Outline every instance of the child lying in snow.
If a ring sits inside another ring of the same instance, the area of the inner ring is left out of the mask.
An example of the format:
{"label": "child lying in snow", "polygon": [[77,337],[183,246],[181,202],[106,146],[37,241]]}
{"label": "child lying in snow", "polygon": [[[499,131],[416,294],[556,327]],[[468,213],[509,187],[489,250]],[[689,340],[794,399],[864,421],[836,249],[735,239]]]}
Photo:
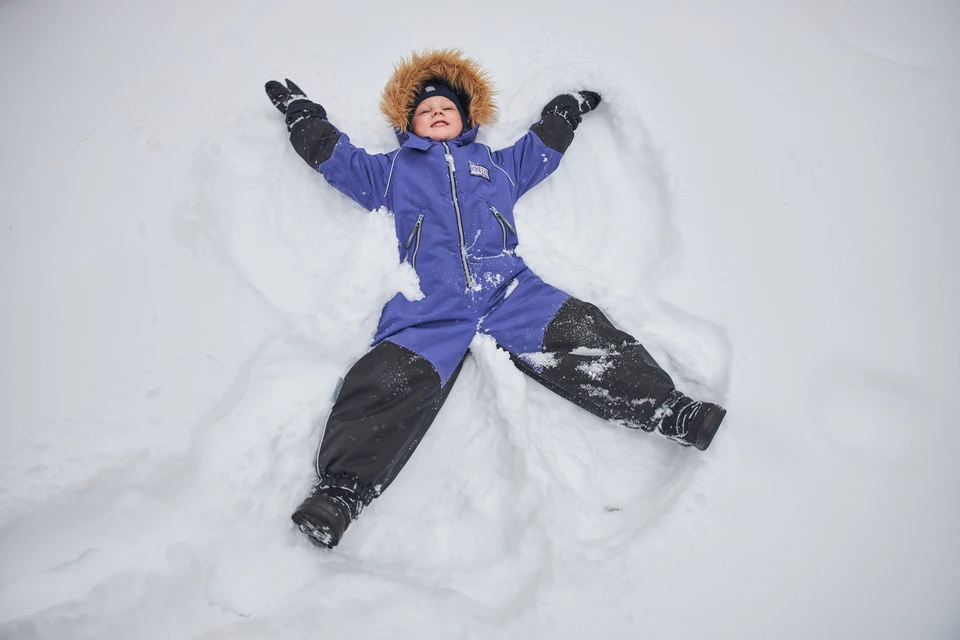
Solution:
{"label": "child lying in snow", "polygon": [[[348,371],[327,423],[317,458],[318,484],[291,518],[316,543],[332,549],[352,520],[390,485],[435,419],[459,372],[475,333],[491,334],[521,370],[556,393],[600,417],[627,427],[656,432],[702,451],[709,446],[726,412],[718,405],[692,400],[675,389],[672,379],[634,338],[614,327],[599,309],[541,281],[515,252],[518,242],[513,211],[516,200],[556,170],[583,116],[597,107],[601,96],[589,91],[560,95],[545,105],[539,121],[514,145],[497,152],[476,141],[478,128],[494,119],[495,108],[485,71],[453,49],[416,54],[399,64],[384,91],[380,107],[397,131],[400,149],[374,156],[355,146],[328,121],[324,108],[307,97],[294,83],[267,82],[268,97],[285,116],[290,139],[298,154],[332,185],[371,211],[383,206],[393,212],[402,255],[417,272],[424,298],[413,302],[398,294],[385,305],[371,349]],[[591,368],[602,356],[605,366]]]}

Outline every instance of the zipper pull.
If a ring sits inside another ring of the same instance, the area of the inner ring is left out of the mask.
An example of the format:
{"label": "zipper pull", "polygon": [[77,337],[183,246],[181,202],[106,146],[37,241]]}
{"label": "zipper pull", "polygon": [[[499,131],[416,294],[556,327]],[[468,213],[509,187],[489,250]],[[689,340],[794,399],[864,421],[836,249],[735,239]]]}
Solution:
{"label": "zipper pull", "polygon": [[415,236],[422,225],[424,214],[421,213],[405,245],[405,249],[409,249],[412,243]]}
{"label": "zipper pull", "polygon": [[516,235],[516,231],[514,227],[506,219],[495,207],[491,205],[490,209],[495,216],[513,233]]}

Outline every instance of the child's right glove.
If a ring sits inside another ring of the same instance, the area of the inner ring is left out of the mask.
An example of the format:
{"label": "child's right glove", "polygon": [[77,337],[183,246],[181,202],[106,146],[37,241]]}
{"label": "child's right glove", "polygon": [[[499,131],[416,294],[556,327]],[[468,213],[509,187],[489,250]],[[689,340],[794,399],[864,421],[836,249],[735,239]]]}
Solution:
{"label": "child's right glove", "polygon": [[594,110],[601,101],[601,97],[598,93],[590,91],[581,91],[574,93],[570,93],[559,95],[548,103],[541,112],[541,117],[545,117],[549,114],[554,114],[564,118],[574,131],[582,120],[582,115]]}
{"label": "child's right glove", "polygon": [[268,81],[265,86],[266,93],[276,108],[284,115],[291,142],[295,150],[314,170],[318,170],[321,164],[331,157],[341,134],[327,119],[326,111],[322,106],[308,99],[303,91],[288,78],[285,86],[276,81]]}
{"label": "child's right glove", "polygon": [[293,126],[305,118],[317,118],[324,121],[328,116],[322,106],[308,99],[305,93],[294,83],[286,78],[286,87],[277,81],[272,80],[266,83],[265,88],[267,94],[274,106],[284,114],[288,131],[292,131]]}

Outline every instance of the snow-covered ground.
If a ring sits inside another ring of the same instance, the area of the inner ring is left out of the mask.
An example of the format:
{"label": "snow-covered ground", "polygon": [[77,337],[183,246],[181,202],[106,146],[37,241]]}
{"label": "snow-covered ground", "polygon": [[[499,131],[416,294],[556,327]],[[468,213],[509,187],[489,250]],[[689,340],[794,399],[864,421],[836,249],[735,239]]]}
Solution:
{"label": "snow-covered ground", "polygon": [[[960,426],[953,400],[959,386],[960,6],[947,0],[542,2],[444,3],[0,0],[0,581],[0,638],[960,638]],[[597,89],[606,101],[585,120],[559,171],[521,201],[517,214],[524,258],[547,280],[603,307],[615,322],[642,339],[687,391],[726,403],[730,416],[708,453],[598,421],[523,377],[493,345],[479,341],[439,419],[394,485],[361,516],[334,552],[318,551],[291,525],[288,515],[311,485],[313,455],[337,379],[366,349],[384,300],[405,285],[388,214],[364,212],[330,188],[297,157],[261,87],[267,79],[294,78],[361,147],[384,152],[397,144],[375,104],[397,58],[427,46],[457,46],[489,68],[500,90],[501,119],[480,137],[502,147],[520,136],[554,94],[576,88]]]}

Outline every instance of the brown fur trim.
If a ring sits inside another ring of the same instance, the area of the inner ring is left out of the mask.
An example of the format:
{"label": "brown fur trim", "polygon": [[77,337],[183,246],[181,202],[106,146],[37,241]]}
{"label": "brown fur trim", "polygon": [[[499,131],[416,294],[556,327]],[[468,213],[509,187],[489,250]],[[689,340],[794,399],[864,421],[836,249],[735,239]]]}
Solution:
{"label": "brown fur trim", "polygon": [[393,127],[406,132],[413,100],[427,81],[437,79],[444,80],[455,92],[468,96],[469,105],[464,105],[473,126],[490,124],[495,119],[497,110],[494,100],[495,93],[487,72],[474,61],[465,57],[459,49],[432,49],[413,53],[409,59],[403,59],[394,66],[393,74],[384,89],[380,102],[380,109]]}

